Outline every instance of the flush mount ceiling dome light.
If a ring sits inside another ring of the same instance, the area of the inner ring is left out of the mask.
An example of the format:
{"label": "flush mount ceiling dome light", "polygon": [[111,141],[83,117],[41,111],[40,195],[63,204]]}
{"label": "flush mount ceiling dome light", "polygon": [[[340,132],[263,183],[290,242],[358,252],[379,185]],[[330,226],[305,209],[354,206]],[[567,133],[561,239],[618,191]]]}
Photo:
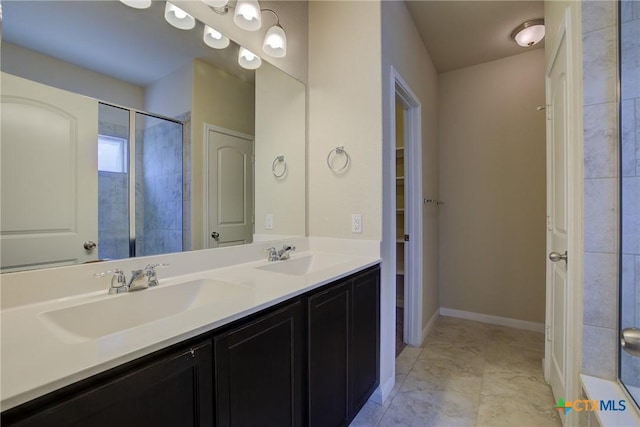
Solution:
{"label": "flush mount ceiling dome light", "polygon": [[119,1],[130,7],[137,9],[145,9],[150,7],[152,2],[151,0],[121,0]]}
{"label": "flush mount ceiling dome light", "polygon": [[176,6],[169,2],[166,2],[165,11],[165,18],[167,22],[178,29],[187,30],[193,29],[195,26],[195,18],[180,8]]}
{"label": "flush mount ceiling dome light", "polygon": [[530,47],[540,42],[545,37],[545,32],[544,19],[535,19],[533,20],[527,21],[520,25],[512,32],[511,37],[515,40],[517,44],[523,47]]}

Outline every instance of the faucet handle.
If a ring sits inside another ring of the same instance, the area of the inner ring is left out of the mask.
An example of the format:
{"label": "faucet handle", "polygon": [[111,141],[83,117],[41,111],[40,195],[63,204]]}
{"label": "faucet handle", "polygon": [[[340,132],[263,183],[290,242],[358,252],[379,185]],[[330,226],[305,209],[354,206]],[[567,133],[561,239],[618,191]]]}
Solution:
{"label": "faucet handle", "polygon": [[156,267],[165,267],[169,265],[170,264],[164,263],[157,263],[153,264],[149,264],[143,269],[146,273],[147,280],[148,286],[157,286],[159,283],[157,277],[157,273],[155,270]]}
{"label": "faucet handle", "polygon": [[128,291],[128,287],[126,282],[126,278],[123,270],[118,268],[106,271],[99,273],[94,274],[94,277],[103,277],[107,275],[112,275],[110,288],[109,289],[109,294],[119,293]]}

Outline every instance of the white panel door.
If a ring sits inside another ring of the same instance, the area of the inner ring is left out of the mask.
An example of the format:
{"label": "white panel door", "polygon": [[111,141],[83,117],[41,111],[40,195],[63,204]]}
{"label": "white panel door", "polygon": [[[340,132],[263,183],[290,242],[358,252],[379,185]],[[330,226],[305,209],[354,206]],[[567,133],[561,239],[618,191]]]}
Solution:
{"label": "white panel door", "polygon": [[97,249],[89,250],[84,249],[85,242],[97,242],[97,156],[98,104],[96,100],[2,73],[1,120],[1,216],[0,234],[2,271],[67,265],[96,259]]}
{"label": "white panel door", "polygon": [[251,137],[220,129],[209,128],[206,133],[207,137],[207,188],[208,230],[207,247],[211,248],[243,244],[252,242],[253,228],[253,143]]}
{"label": "white panel door", "polygon": [[568,122],[568,107],[567,54],[566,37],[563,37],[546,77],[547,91],[547,218],[547,246],[549,257],[547,261],[547,347],[545,358],[546,376],[551,386],[556,399],[567,397],[567,365],[568,361],[567,334],[569,285],[566,255],[569,234],[568,213],[568,176],[567,172],[569,131]]}

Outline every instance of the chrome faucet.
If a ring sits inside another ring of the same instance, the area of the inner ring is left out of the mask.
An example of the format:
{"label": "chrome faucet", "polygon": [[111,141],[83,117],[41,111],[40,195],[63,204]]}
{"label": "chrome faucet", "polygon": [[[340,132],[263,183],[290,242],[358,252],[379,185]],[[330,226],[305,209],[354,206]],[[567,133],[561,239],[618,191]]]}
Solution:
{"label": "chrome faucet", "polygon": [[275,261],[288,260],[290,257],[290,252],[296,249],[294,246],[288,245],[284,245],[282,249],[278,250],[274,247],[270,247],[265,250],[268,252],[268,261]]}
{"label": "chrome faucet", "polygon": [[128,284],[123,269],[115,269],[95,274],[94,277],[102,277],[106,275],[113,275],[111,281],[111,285],[109,289],[109,294],[113,294],[134,291],[144,289],[155,286],[159,284],[155,268],[169,265],[167,264],[149,264],[144,269],[132,270]]}

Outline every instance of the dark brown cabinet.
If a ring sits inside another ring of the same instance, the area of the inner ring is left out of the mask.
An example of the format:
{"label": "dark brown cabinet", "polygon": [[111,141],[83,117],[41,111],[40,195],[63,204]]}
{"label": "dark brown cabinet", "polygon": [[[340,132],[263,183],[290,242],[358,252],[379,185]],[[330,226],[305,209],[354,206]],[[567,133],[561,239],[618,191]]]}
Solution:
{"label": "dark brown cabinet", "polygon": [[173,427],[200,426],[211,426],[213,422],[213,406],[212,369],[211,365],[212,349],[211,341],[191,347],[183,351],[163,357],[102,383],[95,381],[82,392],[70,395],[35,410],[24,408],[13,417],[11,412],[3,413],[2,425],[55,427],[62,426],[120,427],[161,426]]}
{"label": "dark brown cabinet", "polygon": [[379,274],[377,269],[341,282],[307,298],[308,358],[308,426],[313,427],[335,427],[348,425],[359,411],[379,383]]}
{"label": "dark brown cabinet", "polygon": [[303,362],[302,358],[303,340],[302,303],[298,301],[214,338],[215,354],[215,371],[217,426],[234,427],[276,426],[282,427],[302,425],[302,382]]}

